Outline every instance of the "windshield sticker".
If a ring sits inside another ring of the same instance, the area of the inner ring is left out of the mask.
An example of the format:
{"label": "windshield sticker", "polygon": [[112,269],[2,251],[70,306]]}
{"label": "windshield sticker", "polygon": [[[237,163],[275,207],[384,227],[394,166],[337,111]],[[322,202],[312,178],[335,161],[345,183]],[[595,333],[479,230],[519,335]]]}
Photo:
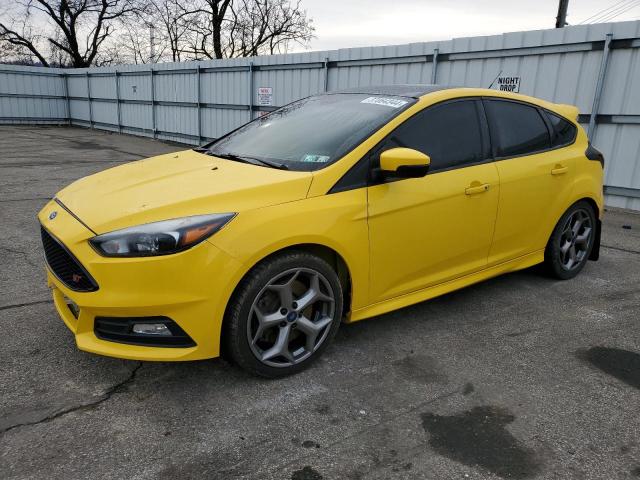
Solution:
{"label": "windshield sticker", "polygon": [[302,162],[315,163],[326,163],[330,158],[329,156],[321,155],[317,155],[307,154],[302,156],[301,160]]}
{"label": "windshield sticker", "polygon": [[362,103],[380,105],[389,107],[394,108],[399,108],[407,104],[409,102],[407,101],[395,98],[381,97],[373,97],[373,96],[365,99],[360,102]]}

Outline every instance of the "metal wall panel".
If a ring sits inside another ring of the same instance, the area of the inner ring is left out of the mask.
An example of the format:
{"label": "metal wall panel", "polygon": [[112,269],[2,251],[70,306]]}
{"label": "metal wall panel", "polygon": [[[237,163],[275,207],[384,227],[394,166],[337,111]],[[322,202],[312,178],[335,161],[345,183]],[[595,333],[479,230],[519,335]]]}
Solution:
{"label": "metal wall panel", "polygon": [[113,102],[99,102],[92,102],[92,121],[98,123],[104,124],[105,126],[112,125],[117,125],[118,121],[117,112],[117,103]]}
{"label": "metal wall panel", "polygon": [[[607,44],[611,46],[596,119],[598,125],[591,141],[606,155],[607,204],[640,210],[640,21],[581,26],[401,45],[357,48],[235,59],[67,70],[12,66],[0,66],[0,122],[52,121],[67,119],[69,123],[195,144],[221,136],[259,114],[303,97],[327,90],[380,84],[435,83],[459,86],[487,87],[500,75],[521,77],[520,92],[556,102],[578,105],[587,129]],[[261,87],[272,87],[272,105],[259,106],[257,89]],[[605,44],[606,34],[612,34],[612,43]]]}
{"label": "metal wall panel", "polygon": [[131,127],[141,129],[145,129],[151,131],[153,127],[152,124],[151,105],[132,103],[123,103],[121,106],[121,124],[125,127]]}
{"label": "metal wall panel", "polygon": [[70,97],[82,97],[86,98],[88,96],[87,81],[87,77],[84,75],[77,74],[69,74],[67,78],[68,91]]}
{"label": "metal wall panel", "polygon": [[71,117],[75,120],[85,121],[89,122],[89,115],[88,102],[82,99],[78,100],[73,99],[69,101]]}
{"label": "metal wall panel", "polygon": [[21,124],[30,121],[38,123],[59,123],[68,117],[64,86],[64,79],[57,69],[48,69],[44,71],[35,67],[6,66],[0,65],[0,123],[4,124],[13,122]]}
{"label": "metal wall panel", "polygon": [[101,98],[114,99],[116,95],[115,86],[115,76],[107,75],[109,76],[90,76],[90,84],[91,94],[92,98]]}

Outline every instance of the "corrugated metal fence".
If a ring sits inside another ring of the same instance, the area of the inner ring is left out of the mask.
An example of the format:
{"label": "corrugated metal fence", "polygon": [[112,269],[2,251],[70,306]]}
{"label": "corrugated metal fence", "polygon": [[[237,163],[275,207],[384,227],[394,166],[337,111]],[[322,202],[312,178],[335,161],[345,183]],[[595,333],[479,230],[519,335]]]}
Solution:
{"label": "corrugated metal fence", "polygon": [[556,102],[576,104],[582,113],[580,121],[588,126],[594,145],[606,154],[606,189],[608,205],[640,210],[640,21],[635,21],[503,34],[494,36],[462,38],[446,41],[235,59],[169,64],[140,65],[70,70],[0,65],[0,123],[66,123],[194,144],[217,138],[263,111],[270,111],[289,102],[315,93],[357,86],[381,84],[428,83],[481,87],[499,84],[497,77],[516,77],[519,92]]}

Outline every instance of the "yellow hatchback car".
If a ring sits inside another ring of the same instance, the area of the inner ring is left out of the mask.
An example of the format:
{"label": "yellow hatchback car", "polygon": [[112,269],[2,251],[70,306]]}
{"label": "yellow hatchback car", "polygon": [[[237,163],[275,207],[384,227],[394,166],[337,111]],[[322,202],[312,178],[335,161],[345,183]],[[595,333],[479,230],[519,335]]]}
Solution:
{"label": "yellow hatchback car", "polygon": [[308,366],[328,345],[342,322],[354,322],[438,296],[484,279],[544,262],[551,274],[560,279],[574,278],[589,259],[598,259],[603,196],[603,156],[591,146],[577,120],[578,108],[491,90],[418,85],[361,88],[307,97],[259,118],[203,147],[133,162],[79,180],[59,192],[39,213],[49,282],[57,310],[82,350],[120,358],[161,361],[213,358],[222,355],[255,374],[272,377],[294,373]]}

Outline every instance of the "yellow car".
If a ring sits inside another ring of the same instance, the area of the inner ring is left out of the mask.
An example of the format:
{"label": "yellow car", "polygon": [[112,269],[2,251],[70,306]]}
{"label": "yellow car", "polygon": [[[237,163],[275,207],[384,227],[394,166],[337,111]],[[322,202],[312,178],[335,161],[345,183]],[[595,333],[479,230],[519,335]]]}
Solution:
{"label": "yellow car", "polygon": [[223,355],[253,373],[272,378],[305,369],[327,347],[342,321],[353,322],[417,303],[491,277],[544,262],[551,273],[562,280],[574,277],[589,259],[597,260],[603,200],[603,156],[591,146],[577,119],[578,109],[521,95],[490,90],[417,85],[360,88],[308,97],[257,119],[203,147],[134,162],[83,178],[60,191],[39,213],[50,288],[58,311],[82,350],[127,359],[162,361],[207,359]]}

